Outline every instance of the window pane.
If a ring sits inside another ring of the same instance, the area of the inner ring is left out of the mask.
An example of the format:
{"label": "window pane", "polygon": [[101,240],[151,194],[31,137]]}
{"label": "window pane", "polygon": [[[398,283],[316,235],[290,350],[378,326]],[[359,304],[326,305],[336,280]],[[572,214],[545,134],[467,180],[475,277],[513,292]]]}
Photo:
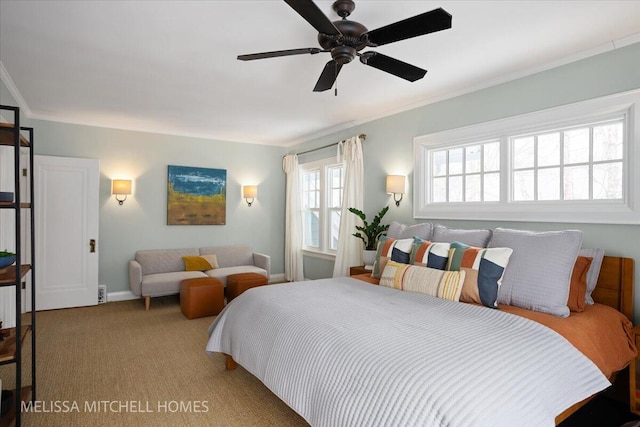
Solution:
{"label": "window pane", "polygon": [[538,194],[537,196],[538,200],[560,200],[560,168],[547,168],[538,170]]}
{"label": "window pane", "polygon": [[462,160],[463,156],[463,149],[461,148],[449,150],[449,174],[452,175],[462,174],[463,170]]}
{"label": "window pane", "polygon": [[465,201],[474,202],[482,201],[481,197],[482,193],[481,188],[481,177],[477,174],[472,175],[467,175],[465,178]]}
{"label": "window pane", "polygon": [[513,160],[514,168],[518,169],[525,168],[529,168],[534,166],[534,137],[527,137],[525,138],[517,138],[513,140]]}
{"label": "window pane", "polygon": [[589,198],[589,167],[585,165],[586,166],[568,167],[564,168],[564,178],[563,182],[564,198],[566,200],[581,200]]}
{"label": "window pane", "polygon": [[446,185],[447,179],[443,177],[444,178],[437,178],[433,179],[433,187],[432,202],[437,203],[442,203],[447,201],[447,196]]}
{"label": "window pane", "polygon": [[449,193],[448,202],[459,202],[463,201],[462,180],[462,176],[458,176],[449,178]]}
{"label": "window pane", "polygon": [[438,151],[433,153],[433,176],[444,176],[446,173],[446,151]]}
{"label": "window pane", "polygon": [[622,199],[623,196],[622,191],[622,162],[610,163],[598,164],[593,166],[593,199]]}
{"label": "window pane", "polygon": [[589,161],[589,128],[582,128],[564,132],[564,164],[584,163]]}
{"label": "window pane", "polygon": [[329,203],[329,208],[338,208],[341,206],[342,194],[342,189],[335,189],[331,191]]}
{"label": "window pane", "polygon": [[477,173],[481,171],[481,149],[479,145],[467,147],[465,149],[466,164],[465,165],[465,173]]}
{"label": "window pane", "polygon": [[537,152],[538,158],[538,167],[549,166],[555,166],[560,164],[560,134],[556,132],[551,134],[541,135],[538,136]]}
{"label": "window pane", "polygon": [[489,173],[484,175],[484,201],[500,201],[500,173]]}
{"label": "window pane", "polygon": [[342,167],[337,167],[339,168],[331,168],[331,187],[333,188],[342,187]]}
{"label": "window pane", "polygon": [[593,128],[593,161],[614,160],[623,159],[623,127],[622,123],[616,123],[599,126]]}
{"label": "window pane", "polygon": [[304,245],[310,247],[319,247],[319,212],[315,211],[304,211],[304,233]]}
{"label": "window pane", "polygon": [[330,249],[337,250],[338,246],[338,241],[340,222],[340,215],[341,217],[340,211],[332,210],[330,216],[331,220],[330,229],[331,227],[330,242]]}
{"label": "window pane", "polygon": [[534,200],[534,175],[533,170],[528,170],[524,171],[518,171],[513,173],[514,179],[514,201],[527,201]]}
{"label": "window pane", "polygon": [[498,142],[493,143],[488,143],[483,145],[484,155],[484,171],[500,171],[500,146]]}

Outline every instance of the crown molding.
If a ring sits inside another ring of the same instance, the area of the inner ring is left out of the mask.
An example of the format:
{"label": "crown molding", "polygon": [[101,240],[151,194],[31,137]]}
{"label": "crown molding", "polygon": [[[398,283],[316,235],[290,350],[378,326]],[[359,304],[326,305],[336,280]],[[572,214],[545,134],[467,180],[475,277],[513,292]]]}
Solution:
{"label": "crown molding", "polygon": [[20,92],[1,61],[0,62],[0,78],[7,88],[15,100],[18,104],[18,106],[27,118],[33,118],[33,114]]}

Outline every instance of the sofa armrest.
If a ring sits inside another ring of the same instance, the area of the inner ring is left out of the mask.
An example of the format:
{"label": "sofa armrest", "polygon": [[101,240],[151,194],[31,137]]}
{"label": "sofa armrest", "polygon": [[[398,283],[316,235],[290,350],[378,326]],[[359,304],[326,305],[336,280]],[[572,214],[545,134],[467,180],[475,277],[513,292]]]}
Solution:
{"label": "sofa armrest", "polygon": [[265,254],[258,253],[254,253],[253,255],[254,263],[255,266],[263,269],[267,271],[267,278],[270,278],[271,262],[270,256]]}
{"label": "sofa armrest", "polygon": [[142,270],[142,268],[140,264],[135,260],[129,260],[129,280],[131,289],[133,293],[137,296],[141,295]]}

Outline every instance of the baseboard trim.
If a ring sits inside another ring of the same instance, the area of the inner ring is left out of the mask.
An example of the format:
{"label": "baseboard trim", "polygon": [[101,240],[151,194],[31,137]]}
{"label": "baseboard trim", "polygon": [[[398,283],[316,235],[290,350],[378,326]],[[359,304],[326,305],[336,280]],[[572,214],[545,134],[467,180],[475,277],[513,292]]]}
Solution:
{"label": "baseboard trim", "polygon": [[122,291],[118,292],[112,292],[108,293],[107,298],[107,302],[112,302],[139,299],[140,297],[135,295],[132,291]]}
{"label": "baseboard trim", "polygon": [[[131,291],[121,291],[119,292],[109,292],[107,295],[107,302],[111,302],[131,300],[138,299],[142,297],[137,296]],[[269,282],[272,283],[281,283],[285,281],[285,277],[284,272],[280,274],[271,274]]]}
{"label": "baseboard trim", "polygon": [[281,283],[285,281],[285,277],[284,273],[279,273],[281,274],[271,274],[269,279],[269,283]]}

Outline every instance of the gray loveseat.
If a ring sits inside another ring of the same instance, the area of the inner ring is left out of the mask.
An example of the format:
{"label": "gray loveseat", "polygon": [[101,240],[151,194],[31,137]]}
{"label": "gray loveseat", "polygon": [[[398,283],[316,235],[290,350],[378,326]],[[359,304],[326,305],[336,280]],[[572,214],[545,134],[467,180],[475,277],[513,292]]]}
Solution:
{"label": "gray loveseat", "polygon": [[[131,290],[137,296],[145,298],[145,309],[149,309],[151,297],[180,293],[180,281],[184,279],[203,277],[213,277],[219,279],[225,286],[227,276],[232,274],[249,272],[262,274],[269,279],[271,265],[270,256],[254,252],[250,246],[240,245],[226,246],[161,250],[141,250],[136,252],[135,260],[129,260],[129,278]],[[209,271],[186,271],[182,256],[199,256],[216,254],[219,267]]]}

